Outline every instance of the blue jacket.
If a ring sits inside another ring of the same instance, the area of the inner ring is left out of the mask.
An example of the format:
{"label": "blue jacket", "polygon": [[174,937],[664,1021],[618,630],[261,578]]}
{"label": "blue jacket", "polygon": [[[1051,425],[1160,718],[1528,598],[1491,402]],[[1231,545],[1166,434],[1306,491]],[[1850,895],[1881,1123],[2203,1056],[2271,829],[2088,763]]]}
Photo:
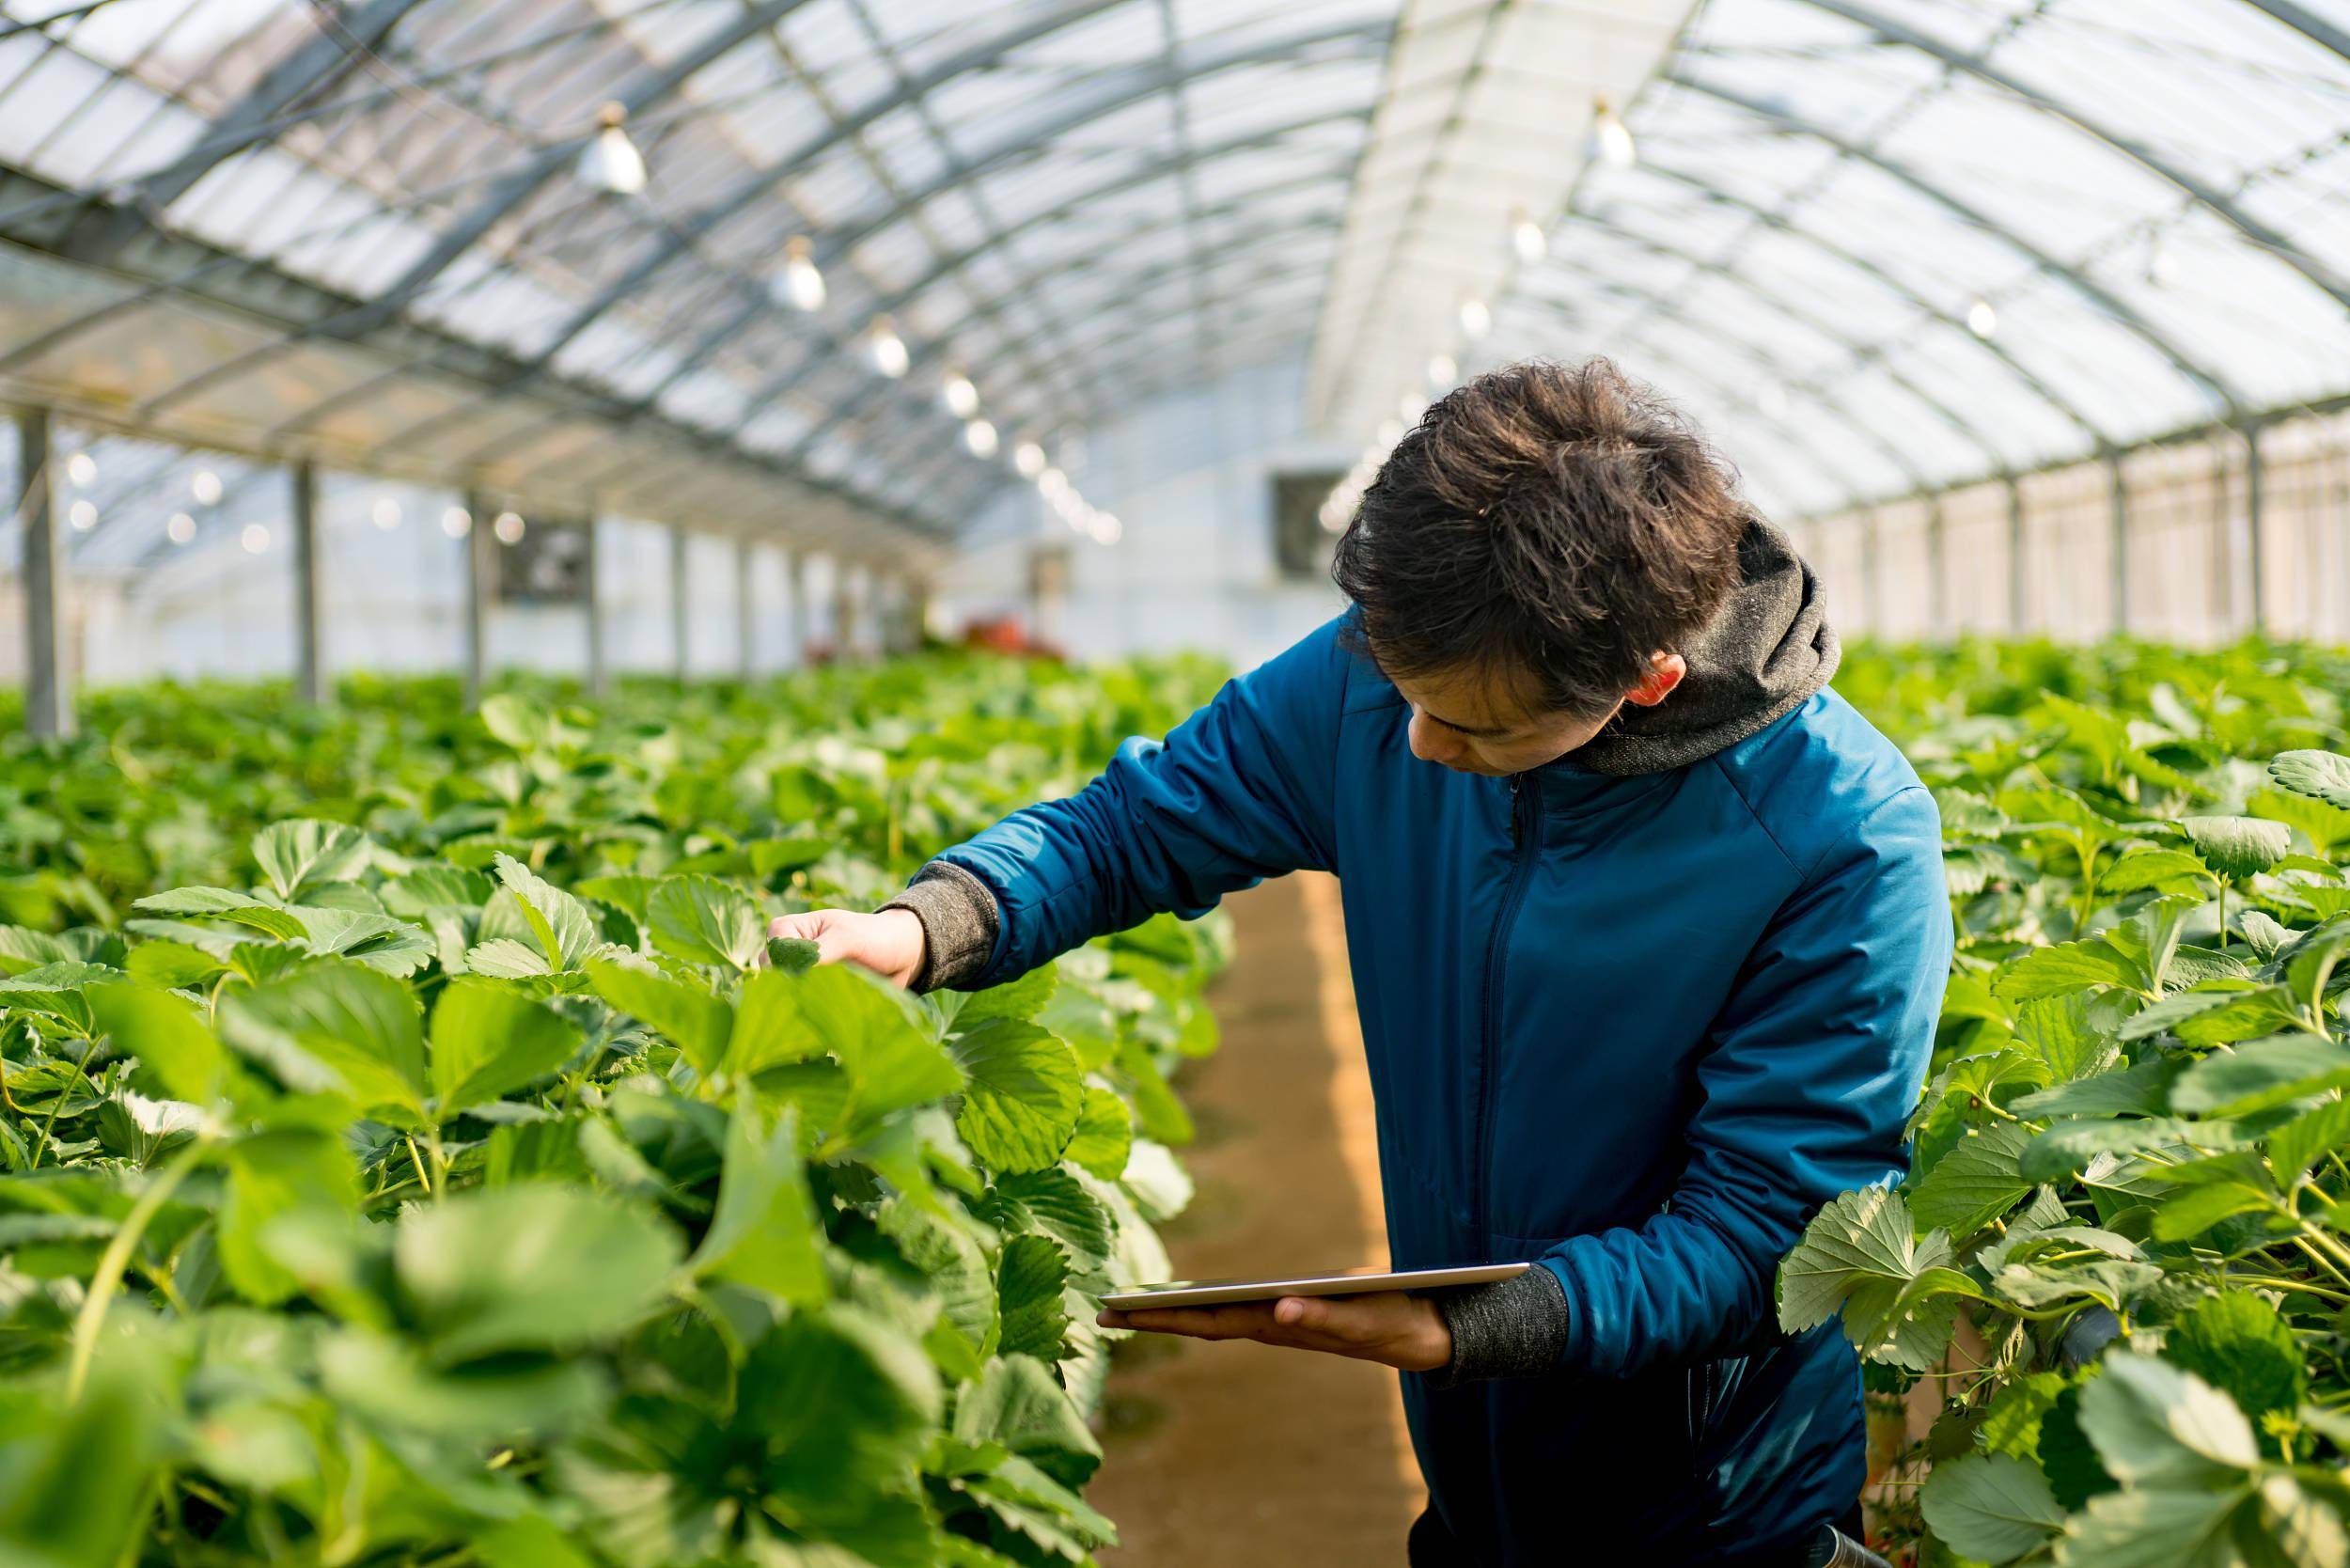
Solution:
{"label": "blue jacket", "polygon": [[1481,1563],[1559,1562],[1568,1527],[1580,1561],[1619,1546],[1648,1561],[1730,1562],[1793,1544],[1851,1507],[1864,1478],[1863,1421],[1856,1360],[1833,1324],[1791,1341],[1775,1328],[1775,1270],[1813,1211],[1837,1193],[1899,1176],[1902,1127],[1919,1092],[1950,949],[1935,806],[1903,756],[1839,697],[1822,689],[1756,732],[1690,764],[1622,777],[1594,772],[1574,754],[1511,780],[1456,773],[1412,756],[1400,693],[1340,639],[1337,620],[1225,689],[1161,743],[1133,739],[1080,794],[1024,810],[945,855],[993,891],[1001,916],[985,985],[1159,911],[1200,914],[1229,892],[1302,867],[1338,874],[1376,1107],[1387,1223],[1395,1267],[1529,1260],[1556,1272],[1571,1309],[1568,1340],[1551,1373],[1441,1388],[1402,1376],[1412,1441],[1444,1524]]}

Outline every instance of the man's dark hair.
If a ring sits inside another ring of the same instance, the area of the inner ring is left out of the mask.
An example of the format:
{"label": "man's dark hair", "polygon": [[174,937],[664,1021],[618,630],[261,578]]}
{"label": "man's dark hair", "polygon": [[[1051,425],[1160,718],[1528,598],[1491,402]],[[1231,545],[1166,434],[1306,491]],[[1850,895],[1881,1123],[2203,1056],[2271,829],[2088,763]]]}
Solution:
{"label": "man's dark hair", "polygon": [[1361,610],[1354,635],[1389,676],[1424,677],[1474,668],[1533,682],[1528,701],[1588,717],[1604,713],[1650,672],[1652,653],[1670,651],[1709,619],[1738,577],[1738,547],[1748,515],[1734,472],[1675,409],[1602,357],[1572,367],[1540,360],[1496,369],[1455,389],[1428,410],[1387,456],[1337,547],[1332,577]]}

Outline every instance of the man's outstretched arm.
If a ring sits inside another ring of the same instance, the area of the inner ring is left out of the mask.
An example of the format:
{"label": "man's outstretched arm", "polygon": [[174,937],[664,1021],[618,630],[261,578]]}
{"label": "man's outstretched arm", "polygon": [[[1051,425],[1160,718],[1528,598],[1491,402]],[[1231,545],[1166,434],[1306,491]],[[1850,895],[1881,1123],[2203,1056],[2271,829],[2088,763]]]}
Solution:
{"label": "man's outstretched arm", "polygon": [[1073,796],[1023,809],[932,860],[903,893],[873,914],[822,910],[776,921],[774,934],[816,939],[825,961],[855,961],[915,989],[976,989],[1007,980],[1097,935],[1127,928],[1158,912],[1198,916],[1230,891],[1298,869],[1335,869],[1331,822],[1336,744],[1350,654],[1339,646],[1335,620],[1258,669],[1227,683],[1214,699],[1161,741],[1129,740],[1097,778]]}

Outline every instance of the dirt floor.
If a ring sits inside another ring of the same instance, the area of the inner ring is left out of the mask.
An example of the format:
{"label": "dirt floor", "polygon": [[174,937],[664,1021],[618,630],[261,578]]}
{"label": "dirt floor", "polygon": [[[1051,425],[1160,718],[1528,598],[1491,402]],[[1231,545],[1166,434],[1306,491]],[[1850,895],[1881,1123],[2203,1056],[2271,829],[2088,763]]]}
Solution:
{"label": "dirt floor", "polygon": [[[1123,1544],[1102,1558],[1116,1568],[1292,1568],[1300,1564],[1402,1564],[1405,1533],[1426,1498],[1407,1447],[1394,1373],[1369,1364],[1252,1344],[1149,1340],[1114,1372],[1105,1409],[1107,1460],[1088,1498],[1120,1525]],[[1371,1105],[1346,969],[1335,882],[1293,875],[1231,900],[1239,953],[1214,996],[1224,1039],[1218,1054],[1187,1069],[1181,1087],[1201,1130],[1185,1159],[1199,1186],[1196,1203],[1166,1234],[1178,1277],[1206,1278],[1384,1262]]]}

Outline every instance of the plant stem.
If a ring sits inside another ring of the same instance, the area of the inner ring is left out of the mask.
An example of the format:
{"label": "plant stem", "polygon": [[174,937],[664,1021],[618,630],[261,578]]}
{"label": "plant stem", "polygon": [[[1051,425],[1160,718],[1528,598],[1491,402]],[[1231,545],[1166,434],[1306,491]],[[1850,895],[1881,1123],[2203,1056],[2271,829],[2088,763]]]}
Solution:
{"label": "plant stem", "polygon": [[144,1231],[188,1173],[208,1151],[208,1141],[200,1136],[160,1171],[137,1200],[105,1249],[89,1283],[72,1332],[67,1388],[68,1403],[78,1400],[107,1309]]}
{"label": "plant stem", "polygon": [[434,1186],[413,1136],[403,1136],[403,1141],[411,1157],[413,1166],[427,1197],[434,1195]]}

